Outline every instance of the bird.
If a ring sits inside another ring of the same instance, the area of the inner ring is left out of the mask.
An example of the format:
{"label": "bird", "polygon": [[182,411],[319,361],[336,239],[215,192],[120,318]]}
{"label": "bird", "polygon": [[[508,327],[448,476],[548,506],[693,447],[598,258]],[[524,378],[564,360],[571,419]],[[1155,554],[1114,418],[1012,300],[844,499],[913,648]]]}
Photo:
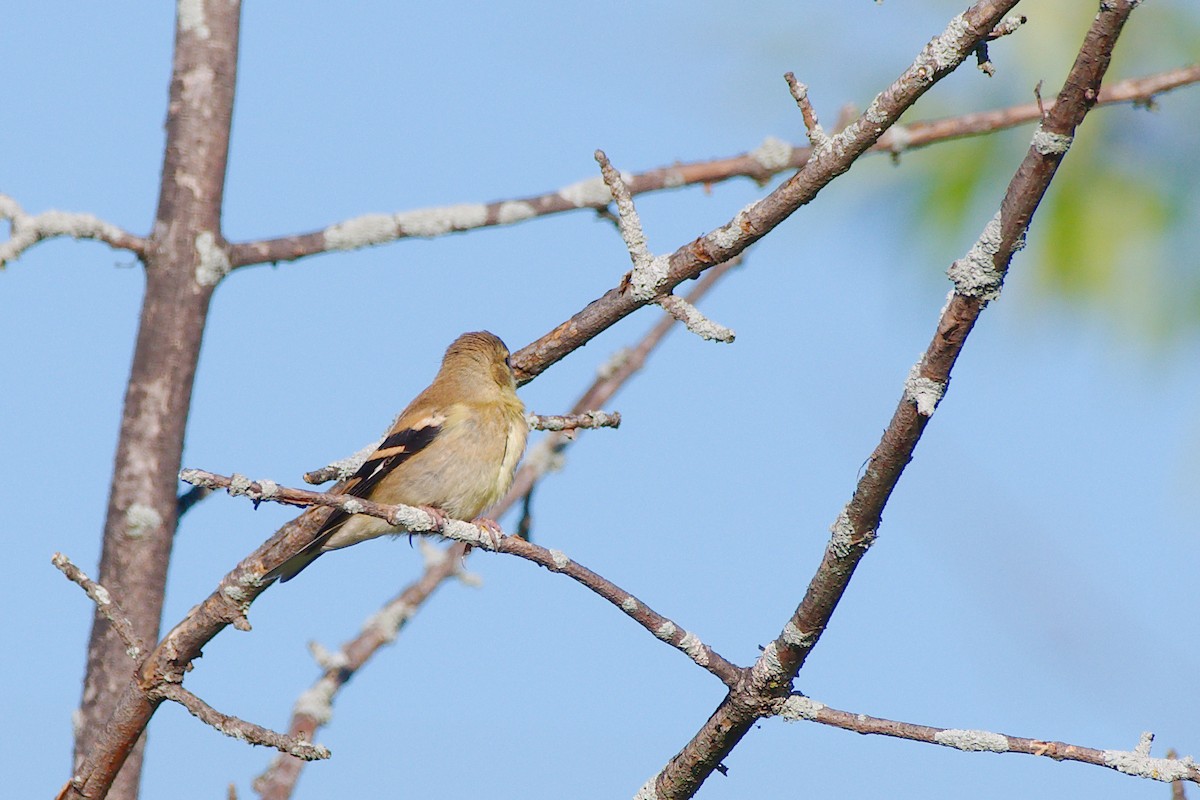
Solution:
{"label": "bird", "polygon": [[[478,516],[502,497],[511,484],[529,432],[523,404],[517,395],[509,350],[501,339],[488,331],[463,333],[447,349],[435,379],[400,413],[379,445],[341,489],[341,493],[381,503],[428,507],[445,517],[478,523],[494,533],[499,530],[495,521]],[[323,553],[387,534],[403,533],[383,519],[334,509],[309,545],[264,576],[264,581],[292,579]]]}

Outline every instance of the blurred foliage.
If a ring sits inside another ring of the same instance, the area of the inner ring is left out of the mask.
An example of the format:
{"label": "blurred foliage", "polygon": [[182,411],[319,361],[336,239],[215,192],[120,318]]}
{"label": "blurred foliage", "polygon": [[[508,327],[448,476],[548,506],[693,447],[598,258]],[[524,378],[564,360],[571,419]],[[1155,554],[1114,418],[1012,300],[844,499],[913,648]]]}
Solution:
{"label": "blurred foliage", "polygon": [[[1050,298],[1103,314],[1107,321],[1149,343],[1160,343],[1200,329],[1200,190],[1200,138],[1194,128],[1200,116],[1200,84],[1171,91],[1157,100],[1158,112],[1126,105],[1096,110],[1084,123],[1031,227],[1028,248],[1018,257],[1022,268],[1036,275],[1036,286]],[[920,202],[898,204],[911,210],[911,245],[929,249],[929,243],[968,240],[994,212],[1002,190],[1027,148],[1031,125],[1008,131],[931,147],[923,153],[905,156],[904,178],[891,189],[912,199],[915,181]],[[1031,88],[1043,79],[1042,97],[1053,99],[1095,10],[1095,2],[1042,4],[1020,9],[1030,16],[1020,32],[992,45],[991,56],[999,72],[981,94],[977,81],[957,81],[949,94],[936,89],[932,102],[923,102],[910,119],[927,118],[1031,101]],[[1107,78],[1110,83],[1200,61],[1200,3],[1164,2],[1140,6],[1125,29]]]}

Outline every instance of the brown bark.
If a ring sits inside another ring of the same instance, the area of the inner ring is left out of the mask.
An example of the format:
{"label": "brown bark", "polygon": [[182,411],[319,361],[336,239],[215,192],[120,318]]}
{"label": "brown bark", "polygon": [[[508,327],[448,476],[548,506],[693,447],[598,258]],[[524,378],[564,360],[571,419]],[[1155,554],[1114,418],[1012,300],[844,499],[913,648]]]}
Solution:
{"label": "brown bark", "polygon": [[[835,526],[820,567],[783,632],[767,648],[739,686],[735,686],[686,746],[669,761],[642,796],[660,798],[691,798],[758,719],[772,713],[819,640],[861,560],[874,540],[884,509],[930,418],[905,392],[876,450],[869,457],[855,492]],[[1086,115],[1094,106],[1118,36],[1136,4],[1133,0],[1116,0],[1102,4],[1055,104],[1010,183],[1002,202],[993,235],[985,232],[987,260],[1000,288],[1013,254],[1023,245],[1025,232],[1067,149],[1044,138],[1047,133],[1067,144]],[[989,298],[974,295],[965,285],[956,285],[955,293],[940,316],[934,338],[919,363],[919,377],[946,388],[955,362]]]}
{"label": "brown bark", "polygon": [[[157,642],[168,566],[177,516],[177,481],[190,398],[208,306],[221,263],[219,223],[236,73],[239,3],[211,1],[195,5],[198,14],[186,14],[177,21],[165,153],[156,222],[144,258],[146,287],[115,461],[98,578],[126,608],[135,633],[144,641]],[[96,613],[90,637],[80,723],[75,742],[75,771],[103,732],[131,680],[134,666],[108,621]],[[137,797],[145,736],[128,754],[108,796],[121,799]]]}

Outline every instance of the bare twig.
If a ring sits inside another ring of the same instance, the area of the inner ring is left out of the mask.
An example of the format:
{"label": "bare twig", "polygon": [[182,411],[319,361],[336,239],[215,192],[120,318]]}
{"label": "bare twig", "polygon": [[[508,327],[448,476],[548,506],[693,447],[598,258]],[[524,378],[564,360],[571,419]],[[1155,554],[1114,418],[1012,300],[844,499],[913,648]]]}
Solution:
{"label": "bare twig", "polygon": [[596,149],[594,156],[601,169],[603,181],[608,188],[617,208],[618,218],[618,227],[634,265],[635,270],[648,268],[653,258],[648,248],[642,226],[630,193],[622,176],[611,164],[605,153]]}
{"label": "bare twig", "polygon": [[531,430],[560,431],[571,431],[579,429],[618,428],[621,422],[621,416],[618,412],[587,411],[565,415],[541,415],[533,414],[527,415]]}
{"label": "bare twig", "polygon": [[990,77],[995,74],[995,67],[990,61],[987,43],[1016,32],[1026,21],[1026,17],[1014,15],[1003,20],[994,28],[976,48],[977,65],[980,70]]}
{"label": "bare twig", "polygon": [[622,279],[621,290],[644,302],[654,302],[663,308],[692,332],[707,340],[732,342],[734,337],[732,330],[712,322],[687,301],[661,291],[668,280],[669,260],[665,257],[655,257],[649,251],[642,226],[631,196],[620,173],[612,166],[603,151],[597,150],[595,156],[601,168],[603,178],[611,193],[619,213],[619,230],[635,267]]}
{"label": "bare twig", "polygon": [[808,96],[808,87],[798,81],[793,73],[789,71],[784,76],[793,97],[801,111],[808,139],[813,148],[820,149],[828,143],[829,139],[820,124]]}
{"label": "bare twig", "polygon": [[331,463],[324,467],[304,473],[303,479],[306,483],[317,485],[325,483],[331,480],[341,480],[351,477],[377,448],[382,443],[383,439],[378,439],[366,445],[352,455]]}
{"label": "bare twig", "polygon": [[1013,34],[1017,31],[1027,22],[1027,18],[1023,15],[1013,15],[1002,20],[986,37],[986,41],[993,41],[1002,37]]}
{"label": "bare twig", "polygon": [[127,250],[140,257],[144,254],[147,244],[146,240],[125,231],[90,214],[49,210],[36,215],[27,214],[15,199],[7,195],[0,194],[0,219],[9,221],[11,227],[9,239],[0,244],[0,269],[20,256],[26,249],[43,240],[61,237],[95,240],[109,245],[113,248]]}
{"label": "bare twig", "polygon": [[673,318],[682,323],[691,332],[706,340],[724,343],[732,343],[735,338],[735,333],[732,329],[714,322],[705,317],[698,309],[686,300],[674,294],[667,294],[657,299],[656,303],[670,314]]}
{"label": "bare twig", "polygon": [[55,553],[50,561],[70,580],[83,588],[86,593],[106,620],[111,624],[114,630],[125,645],[127,653],[131,659],[138,662],[146,650],[146,646],[136,634],[130,621],[119,605],[111,596],[107,589],[91,579],[62,553]]}
{"label": "bare twig", "polygon": [[156,690],[165,698],[180,704],[201,721],[227,736],[256,745],[271,747],[303,760],[317,760],[328,759],[331,754],[327,748],[297,737],[281,734],[250,722],[219,712],[178,683],[165,683]]}
{"label": "bare twig", "polygon": [[788,721],[812,721],[863,734],[875,734],[929,743],[973,752],[1018,753],[1050,758],[1057,761],[1072,761],[1105,767],[1125,773],[1160,781],[1172,782],[1182,790],[1182,781],[1200,782],[1200,772],[1191,756],[1178,761],[1170,751],[1165,759],[1150,758],[1148,747],[1129,751],[1103,750],[1060,742],[1026,738],[979,730],[947,729],[902,722],[834,709],[799,694],[794,694],[777,704],[777,714]]}

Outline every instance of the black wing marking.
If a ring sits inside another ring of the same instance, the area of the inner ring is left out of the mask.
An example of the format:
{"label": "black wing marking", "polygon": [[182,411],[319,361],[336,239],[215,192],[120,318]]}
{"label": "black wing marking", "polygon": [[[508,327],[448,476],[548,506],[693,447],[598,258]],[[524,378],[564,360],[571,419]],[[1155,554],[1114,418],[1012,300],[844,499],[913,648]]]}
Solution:
{"label": "black wing marking", "polygon": [[[430,419],[430,424],[414,428],[407,428],[388,436],[350,479],[344,493],[356,497],[367,498],[374,487],[388,474],[402,463],[427,447],[441,431],[441,417]],[[351,515],[337,508],[322,525],[321,534],[333,531],[347,520]]]}
{"label": "black wing marking", "polygon": [[[372,489],[390,472],[405,461],[428,446],[442,430],[444,416],[436,415],[425,419],[422,425],[402,430],[387,437],[347,483],[343,490],[344,494],[366,498]],[[265,575],[263,579],[269,581],[280,577],[284,583],[294,577],[321,554],[323,546],[352,515],[340,509],[335,509],[322,526],[315,539],[300,552]]]}

